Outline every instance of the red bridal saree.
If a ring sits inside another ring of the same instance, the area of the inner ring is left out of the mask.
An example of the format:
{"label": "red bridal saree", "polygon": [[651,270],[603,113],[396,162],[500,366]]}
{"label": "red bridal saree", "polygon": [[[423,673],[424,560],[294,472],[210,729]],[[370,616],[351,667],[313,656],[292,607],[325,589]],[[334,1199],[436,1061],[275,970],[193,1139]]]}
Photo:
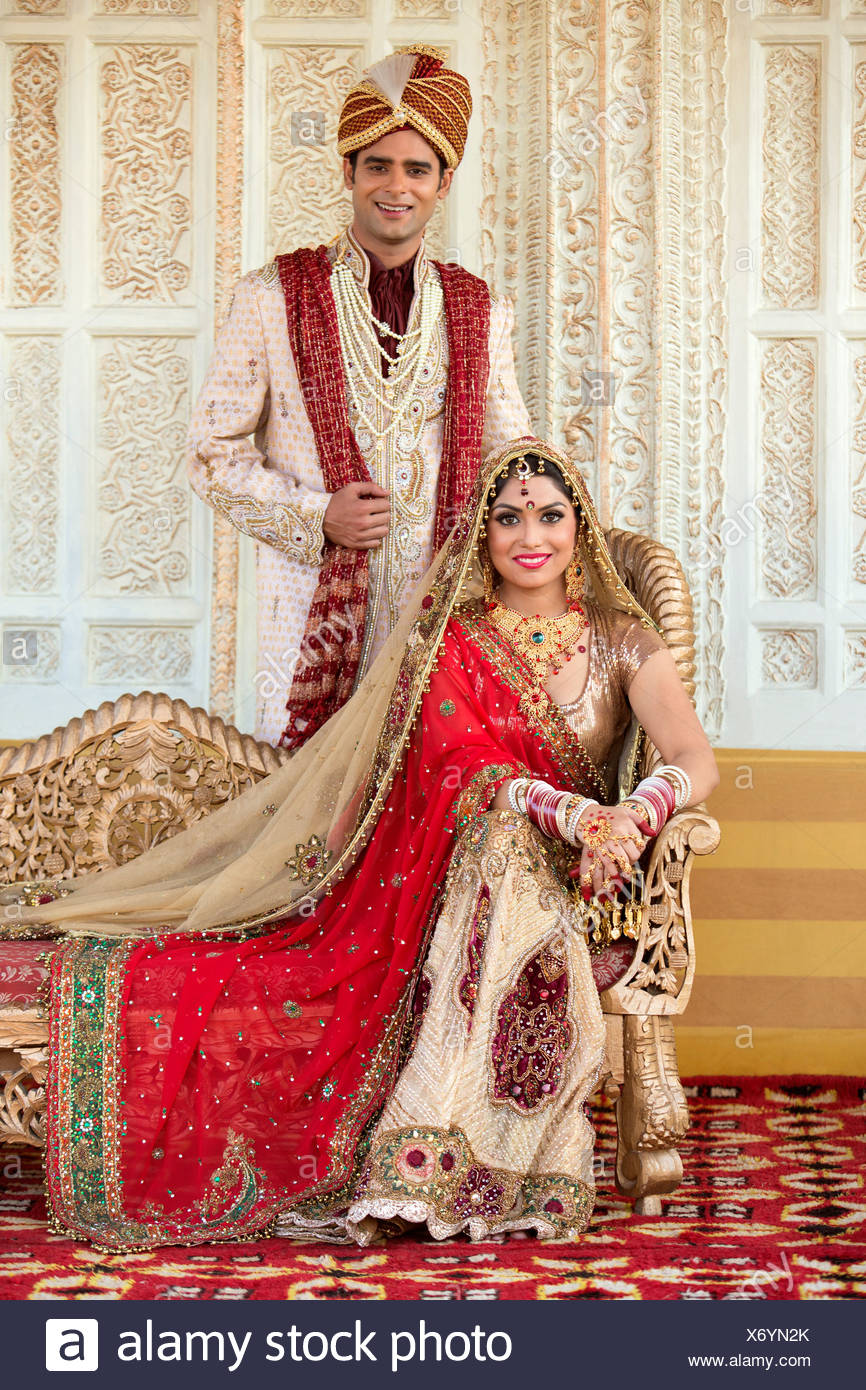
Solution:
{"label": "red bridal saree", "polygon": [[[587,793],[598,790],[594,769],[557,720],[529,725],[520,710],[519,666],[496,670],[459,620],[450,624],[411,741],[367,847],[345,879],[308,914],[241,941],[211,940],[168,934],[146,942],[74,941],[55,954],[53,981],[48,1176],[53,1215],[66,1230],[112,1249],[227,1239],[259,1231],[296,1203],[299,1216],[318,1226],[348,1206],[361,1176],[367,1135],[391,1096],[430,986],[420,972],[446,891],[456,845],[477,853],[492,827],[482,817],[499,783],[523,770]],[[480,913],[490,915],[490,889],[479,885],[460,1004],[468,1032],[484,944]],[[500,812],[495,827],[520,843],[530,884],[545,872],[547,890],[566,902],[529,830]],[[570,1025],[551,1004],[551,1021],[541,1025],[567,1051]],[[511,1054],[498,1067],[508,1078],[520,1065]],[[562,1003],[565,981],[544,995]],[[516,1036],[498,1043],[499,1049],[521,1049]],[[544,989],[536,966],[528,986]],[[586,956],[586,990],[595,992]],[[556,1089],[538,1093],[552,1102]]]}
{"label": "red bridal saree", "polygon": [[52,960],[46,1183],[54,1227],[113,1251],[228,1240],[273,1231],[362,1243],[420,1221],[437,1237],[465,1228],[472,1238],[521,1227],[571,1240],[585,1228],[593,1208],[592,1131],[583,1109],[603,1066],[604,1027],[586,940],[555,846],[516,813],[487,809],[500,783],[525,771],[568,789],[605,798],[602,777],[561,712],[474,602],[480,580],[478,544],[489,487],[521,451],[544,448],[566,475],[588,523],[581,545],[595,603],[646,619],[617,580],[577,469],[538,441],[524,440],[488,462],[391,659],[386,650],[345,708],[281,769],[205,821],[92,884],[72,879],[68,898],[31,912],[71,934]]}

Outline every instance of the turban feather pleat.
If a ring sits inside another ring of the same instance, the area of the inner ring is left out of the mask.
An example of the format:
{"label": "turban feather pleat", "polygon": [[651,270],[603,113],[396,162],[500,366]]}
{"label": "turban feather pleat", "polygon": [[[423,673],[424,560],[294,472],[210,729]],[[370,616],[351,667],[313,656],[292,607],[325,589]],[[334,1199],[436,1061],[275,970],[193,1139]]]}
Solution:
{"label": "turban feather pleat", "polygon": [[[345,98],[338,129],[338,153],[343,156],[370,145],[389,134],[405,128],[415,129],[442,157],[448,168],[455,169],[463,156],[472,106],[469,84],[463,76],[445,66],[445,55],[439,50],[420,44],[399,49],[367,70]],[[411,66],[405,62],[408,55],[415,55]]]}

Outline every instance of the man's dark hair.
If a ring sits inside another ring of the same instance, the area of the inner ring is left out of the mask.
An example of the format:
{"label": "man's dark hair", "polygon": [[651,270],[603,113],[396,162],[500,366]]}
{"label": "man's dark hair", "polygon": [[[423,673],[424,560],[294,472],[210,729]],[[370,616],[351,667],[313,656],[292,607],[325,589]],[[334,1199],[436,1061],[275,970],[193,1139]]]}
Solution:
{"label": "man's dark hair", "polygon": [[[446,168],[446,162],[442,156],[438,151],[433,150],[439,164],[439,179],[440,185]],[[346,156],[350,163],[354,178],[358,154],[362,151],[356,150],[351,152]]]}

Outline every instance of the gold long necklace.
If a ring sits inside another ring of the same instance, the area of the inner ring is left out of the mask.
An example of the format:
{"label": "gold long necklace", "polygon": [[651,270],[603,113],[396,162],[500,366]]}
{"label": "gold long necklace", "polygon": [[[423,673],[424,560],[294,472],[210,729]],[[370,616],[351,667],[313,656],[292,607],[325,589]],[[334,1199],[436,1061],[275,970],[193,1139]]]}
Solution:
{"label": "gold long necklace", "polygon": [[[589,624],[581,605],[575,599],[564,614],[555,616],[534,615],[529,617],[505,606],[499,599],[493,599],[487,606],[487,614],[491,622],[528,662],[539,680],[545,679],[547,665],[551,664],[554,674],[558,674],[564,663],[570,661],[573,654],[571,649]],[[578,651],[586,650],[583,646],[579,646]]]}

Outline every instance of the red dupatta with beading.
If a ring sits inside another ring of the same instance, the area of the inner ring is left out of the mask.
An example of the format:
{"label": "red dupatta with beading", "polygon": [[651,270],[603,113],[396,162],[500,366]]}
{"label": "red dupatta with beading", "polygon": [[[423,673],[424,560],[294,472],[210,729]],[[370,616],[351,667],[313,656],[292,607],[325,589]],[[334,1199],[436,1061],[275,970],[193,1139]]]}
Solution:
{"label": "red dupatta with beading", "polygon": [[[262,934],[218,939],[177,934],[123,942],[77,939],[60,948],[53,957],[47,1160],[48,1191],[54,1227],[113,1251],[226,1240],[254,1235],[288,1207],[316,1218],[347,1207],[363,1165],[366,1141],[391,1091],[410,1045],[415,990],[459,832],[469,833],[503,780],[527,772],[579,793],[596,794],[600,776],[566,723],[521,662],[479,612],[457,609],[444,630],[418,718],[366,847],[340,882],[308,915],[279,920]],[[379,751],[388,757],[386,730]]]}

